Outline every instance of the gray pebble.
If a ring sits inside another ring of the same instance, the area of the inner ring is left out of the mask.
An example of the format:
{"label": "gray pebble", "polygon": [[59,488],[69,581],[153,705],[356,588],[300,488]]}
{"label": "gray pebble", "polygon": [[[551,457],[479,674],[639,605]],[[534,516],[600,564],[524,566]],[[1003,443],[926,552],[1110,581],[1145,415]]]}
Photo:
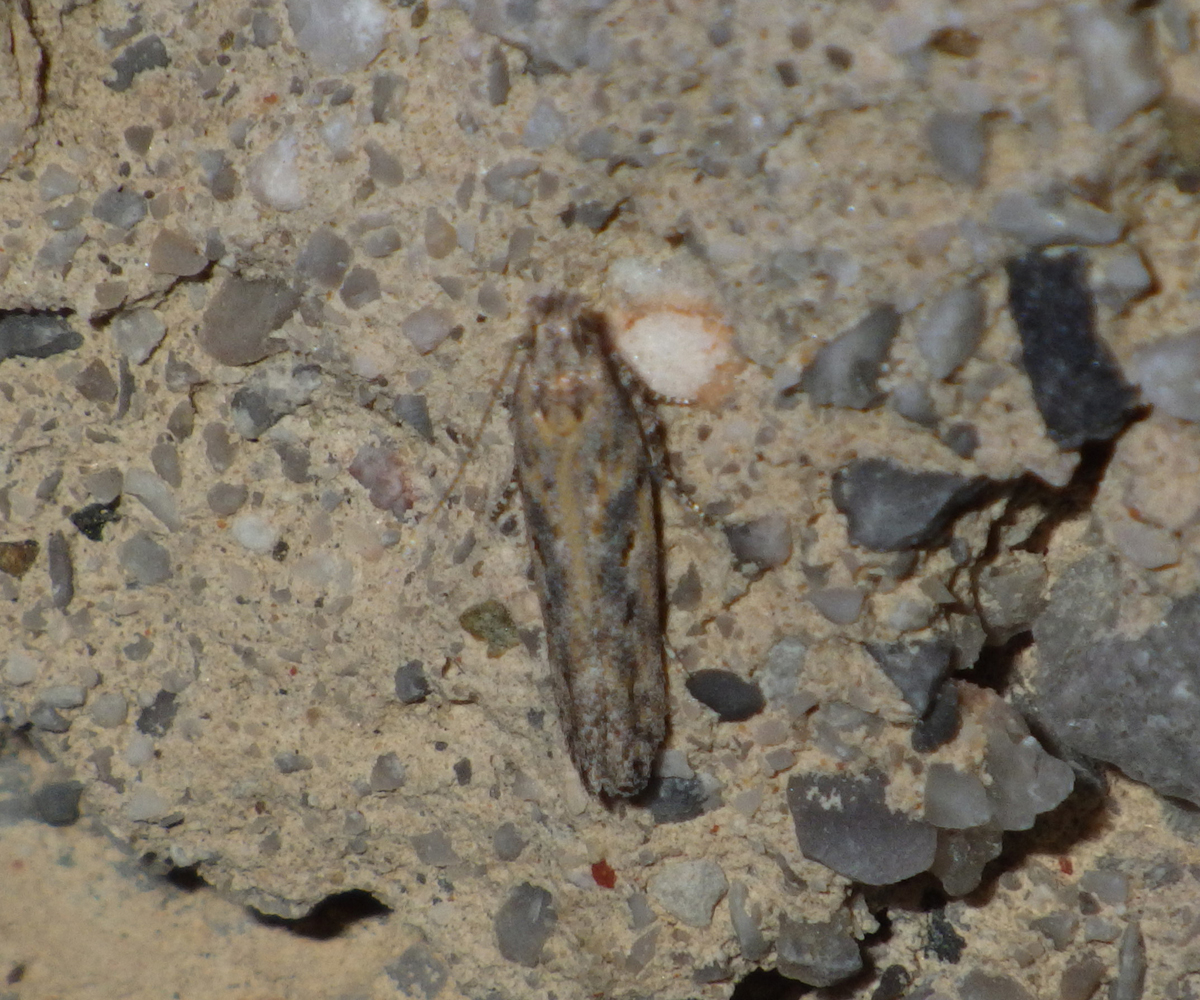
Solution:
{"label": "gray pebble", "polygon": [[856,621],[861,613],[865,598],[863,591],[856,587],[826,587],[812,590],[807,595],[810,602],[829,621],[839,625],[849,625]]}
{"label": "gray pebble", "polygon": [[873,310],[858,323],[821,348],[801,376],[800,387],[810,395],[814,404],[864,410],[876,406],[884,397],[876,385],[893,340],[900,329],[901,317],[891,305],[883,305]]}
{"label": "gray pebble", "polygon": [[123,186],[117,186],[108,189],[99,196],[93,205],[92,212],[93,216],[115,227],[126,230],[130,229],[144,218],[147,211],[146,200],[140,192],[128,190]]}
{"label": "gray pebble", "polygon": [[449,974],[446,964],[423,942],[416,942],[408,948],[393,962],[385,966],[384,970],[404,996],[418,1000],[434,1000],[442,991],[449,979]]}
{"label": "gray pebble", "polygon": [[507,101],[511,86],[507,60],[503,49],[498,44],[493,46],[489,56],[487,68],[487,92],[489,103],[494,107],[505,105]]}
{"label": "gray pebble", "polygon": [[85,703],[87,695],[85,688],[79,685],[58,685],[44,689],[39,692],[39,699],[42,703],[58,709],[66,709],[77,708]]}
{"label": "gray pebble", "polygon": [[372,181],[385,186],[396,186],[403,182],[405,174],[402,166],[398,158],[373,139],[364,143],[363,149],[368,158],[368,175]]}
{"label": "gray pebble", "polygon": [[394,119],[397,114],[399,102],[407,91],[408,83],[406,79],[391,72],[376,73],[372,78],[371,110],[373,122],[383,124]]}
{"label": "gray pebble", "polygon": [[257,11],[252,15],[250,25],[252,43],[259,48],[266,48],[278,43],[282,36],[282,30],[278,21],[270,15],[262,11]]}
{"label": "gray pebble", "polygon": [[663,824],[687,821],[704,814],[708,795],[703,783],[698,777],[682,777],[672,776],[652,780],[645,801],[656,824]]}
{"label": "gray pebble", "polygon": [[373,765],[369,780],[369,785],[371,792],[380,792],[393,791],[403,787],[406,781],[406,767],[399,760],[395,753],[386,753],[378,757]]}
{"label": "gray pebble", "polygon": [[59,827],[71,825],[77,821],[80,815],[79,804],[84,787],[81,782],[70,780],[47,783],[33,793],[33,803],[34,809],[41,820],[49,825]]}
{"label": "gray pebble", "polygon": [[170,229],[161,229],[151,244],[147,262],[147,266],[151,272],[173,276],[188,277],[197,275],[207,267],[209,262],[205,254],[199,252],[191,239]]}
{"label": "gray pebble", "polygon": [[986,297],[981,287],[975,282],[952,290],[930,305],[923,315],[916,334],[916,344],[933,377],[939,379],[947,379],[974,353],[982,336],[986,315]]}
{"label": "gray pebble", "polygon": [[164,736],[172,726],[178,709],[177,696],[172,692],[160,689],[156,695],[154,701],[140,712],[136,724],[138,731],[149,736],[158,737]]}
{"label": "gray pebble", "polygon": [[284,346],[270,337],[293,313],[300,300],[300,295],[278,279],[265,278],[250,280],[235,276],[227,279],[213,296],[204,314],[199,339],[200,346],[219,363],[230,365],[246,365],[259,361]]}
{"label": "gray pebble", "polygon": [[110,64],[116,75],[113,79],[104,81],[105,85],[118,93],[130,88],[136,75],[149,70],[168,67],[170,61],[166,48],[159,36],[155,34],[150,34],[124,49],[120,56]]}
{"label": "gray pebble", "polygon": [[989,217],[992,227],[1030,247],[1037,247],[1072,244],[1107,245],[1119,241],[1127,225],[1120,217],[1074,197],[1056,192],[1036,196],[1024,191],[1011,190],[1000,194]]}
{"label": "gray pebble", "polygon": [[174,444],[170,442],[161,442],[152,448],[150,456],[152,465],[159,476],[170,486],[177,489],[182,486],[182,471],[179,460],[178,452]]}
{"label": "gray pebble", "polygon": [[75,198],[68,203],[50,209],[42,213],[43,220],[55,231],[61,231],[73,229],[81,223],[87,210],[87,204],[83,198]]}
{"label": "gray pebble", "polygon": [[69,350],[78,349],[83,343],[83,337],[71,328],[65,318],[50,312],[16,311],[0,311],[0,361],[12,357],[47,358]]}
{"label": "gray pebble", "polygon": [[860,947],[847,926],[847,915],[843,911],[827,922],[794,921],[785,915],[781,916],[779,934],[776,943],[778,971],[787,977],[815,987],[827,987],[841,982],[858,973],[864,967]]}
{"label": "gray pebble", "polygon": [[31,683],[36,677],[39,665],[36,659],[24,652],[18,651],[9,654],[4,661],[3,672],[3,678],[6,683],[16,686],[21,686]]}
{"label": "gray pebble", "polygon": [[167,420],[167,429],[176,441],[183,441],[191,437],[194,431],[195,417],[195,409],[191,399],[183,399],[174,407]]}
{"label": "gray pebble", "polygon": [[447,310],[428,305],[412,313],[401,322],[401,330],[409,339],[420,354],[427,354],[434,350],[451,332],[454,327],[453,315]]}
{"label": "gray pebble", "polygon": [[729,886],[728,901],[731,920],[742,957],[752,963],[758,963],[770,951],[770,944],[762,933],[757,920],[747,908],[748,898],[748,890],[743,882],[736,880]]}
{"label": "gray pebble", "polygon": [[29,714],[30,722],[39,730],[56,733],[63,733],[69,730],[72,721],[60,714],[54,707],[44,704],[36,704]]}
{"label": "gray pebble", "polygon": [[78,178],[73,174],[57,163],[51,163],[43,171],[38,181],[39,195],[43,201],[52,201],[60,197],[76,194],[80,186]]}
{"label": "gray pebble", "polygon": [[162,546],[158,544],[148,532],[141,531],[122,544],[119,553],[119,559],[122,569],[135,583],[145,586],[156,584],[171,578],[172,572],[169,552]]}
{"label": "gray pebble", "polygon": [[761,571],[781,565],[791,557],[792,541],[789,520],[781,513],[770,513],[747,523],[726,526],[724,530],[731,549],[738,563],[751,564]]}
{"label": "gray pebble", "polygon": [[401,248],[402,243],[399,231],[395,226],[386,226],[366,232],[360,239],[359,244],[363,252],[368,256],[374,258],[382,258],[388,256]]}
{"label": "gray pebble", "polygon": [[931,704],[935,692],[951,669],[955,650],[953,645],[947,638],[888,643],[866,643],[866,649],[918,715],[923,715]]}
{"label": "gray pebble", "polygon": [[282,472],[287,481],[299,484],[308,482],[310,477],[311,454],[306,446],[298,441],[280,439],[272,442],[272,446],[280,459]]}
{"label": "gray pebble", "polygon": [[984,160],[986,153],[986,137],[983,116],[976,112],[959,112],[937,111],[931,117],[926,134],[933,157],[942,173],[949,180],[977,188],[982,180]]}
{"label": "gray pebble", "polygon": [[1200,329],[1183,334],[1158,339],[1134,351],[1129,375],[1140,387],[1144,399],[1156,408],[1173,417],[1193,422],[1200,422]]}
{"label": "gray pebble", "polygon": [[392,405],[392,413],[397,422],[410,427],[428,443],[433,443],[433,429],[425,395],[403,394],[396,397]]}
{"label": "gray pebble", "polygon": [[276,769],[282,774],[289,774],[313,769],[313,761],[305,755],[290,751],[276,754],[274,758]]}
{"label": "gray pebble", "polygon": [[537,967],[542,958],[542,950],[558,922],[551,892],[526,882],[513,889],[493,920],[500,954],[507,960],[529,968]]}
{"label": "gray pebble", "polygon": [[171,531],[178,531],[183,525],[174,496],[167,484],[157,475],[148,470],[134,469],[127,471],[124,478],[124,492],[135,497],[165,526]]}
{"label": "gray pebble", "polygon": [[455,228],[446,220],[436,208],[431,207],[426,210],[424,226],[424,243],[427,254],[434,260],[445,258],[457,247],[457,236]]}
{"label": "gray pebble", "polygon": [[395,673],[394,683],[397,698],[404,704],[414,704],[424,701],[430,692],[430,684],[424,672],[422,662],[418,660],[412,660],[398,668]]}
{"label": "gray pebble", "polygon": [[340,286],[352,259],[353,252],[348,242],[336,234],[332,228],[325,226],[315,230],[297,259],[296,268],[299,273],[322,289],[331,290]]}
{"label": "gray pebble", "polygon": [[927,870],[933,862],[937,843],[937,830],[931,825],[890,810],[884,803],[886,779],[876,770],[862,776],[812,773],[793,776],[788,782],[787,799],[795,824],[799,846],[806,856],[853,880],[869,885],[892,884]]}
{"label": "gray pebble", "polygon": [[110,329],[117,351],[134,364],[142,364],[148,359],[165,337],[166,329],[165,324],[153,310],[148,308],[135,308],[118,314],[111,323]]}
{"label": "gray pebble", "polygon": [[960,985],[959,1000],[1034,1000],[1031,994],[1008,975],[993,975],[974,969],[961,980]]}
{"label": "gray pebble", "polygon": [[707,927],[711,922],[714,908],[727,891],[728,883],[720,865],[709,859],[678,861],[667,865],[648,881],[648,895],[681,922],[693,927]]}
{"label": "gray pebble", "polygon": [[1059,1000],[1092,1000],[1107,971],[1106,963],[1094,954],[1089,953],[1065,966],[1060,979]]}
{"label": "gray pebble", "polygon": [[121,495],[123,488],[123,476],[119,469],[113,467],[83,476],[83,483],[88,492],[97,502],[107,505]]}
{"label": "gray pebble", "polygon": [[145,156],[149,151],[154,135],[154,127],[146,125],[131,125],[124,130],[123,137],[129,150],[139,156]]}
{"label": "gray pebble", "polygon": [[187,392],[193,386],[203,382],[204,378],[194,366],[189,363],[178,358],[173,351],[168,350],[167,361],[164,370],[164,381],[168,389],[174,392]]}
{"label": "gray pebble", "polygon": [[348,309],[357,310],[380,298],[381,292],[378,276],[374,270],[361,266],[355,266],[346,276],[339,291],[340,297]]}
{"label": "gray pebble", "polygon": [[128,702],[122,694],[112,692],[99,695],[90,704],[89,711],[92,721],[101,728],[114,728],[123,724],[127,718],[128,710]]}
{"label": "gray pebble", "polygon": [[40,248],[36,257],[37,264],[42,268],[64,277],[73,262],[75,254],[88,236],[82,225],[72,229],[54,234]]}
{"label": "gray pebble", "polygon": [[985,483],[981,477],[967,477],[945,472],[908,469],[885,458],[854,459],[834,475],[832,495],[836,508],[848,517],[850,542],[878,552],[897,551],[930,543],[945,529],[956,514],[979,495]]}
{"label": "gray pebble", "polygon": [[89,401],[111,404],[116,401],[118,394],[118,385],[109,368],[102,359],[94,359],[74,378],[74,385],[79,394]]}
{"label": "gray pebble", "polygon": [[448,836],[442,830],[435,830],[425,834],[414,835],[410,839],[419,860],[424,864],[439,867],[445,867],[459,863],[461,859],[454,850]]}
{"label": "gray pebble", "polygon": [[566,116],[557,109],[553,101],[547,97],[542,97],[537,100],[521,134],[521,143],[533,151],[544,151],[557,144],[564,137],[567,126]]}
{"label": "gray pebble", "polygon": [[498,827],[492,837],[493,851],[498,859],[506,862],[515,860],[521,855],[527,843],[514,824],[510,822],[506,822]]}
{"label": "gray pebble", "polygon": [[1132,918],[1126,927],[1122,935],[1119,947],[1117,975],[1110,992],[1110,1000],[1141,1000],[1144,993],[1147,964],[1145,947],[1138,919]]}
{"label": "gray pebble", "polygon": [[498,163],[483,175],[483,185],[486,193],[495,200],[517,203],[533,196],[524,181],[539,169],[539,162],[531,158],[519,158]]}
{"label": "gray pebble", "polygon": [[227,427],[220,423],[211,423],[204,428],[203,435],[207,459],[213,470],[219,474],[225,472],[232,464],[236,455],[236,443],[229,433]]}
{"label": "gray pebble", "polygon": [[74,568],[67,540],[62,532],[53,532],[49,537],[47,546],[48,566],[50,580],[51,602],[54,607],[60,610],[65,610],[74,598]]}
{"label": "gray pebble", "polygon": [[290,369],[268,369],[255,376],[253,380],[236,391],[230,401],[231,416],[236,432],[247,440],[255,440],[281,419],[308,403],[321,384],[320,370],[312,365],[298,365]]}

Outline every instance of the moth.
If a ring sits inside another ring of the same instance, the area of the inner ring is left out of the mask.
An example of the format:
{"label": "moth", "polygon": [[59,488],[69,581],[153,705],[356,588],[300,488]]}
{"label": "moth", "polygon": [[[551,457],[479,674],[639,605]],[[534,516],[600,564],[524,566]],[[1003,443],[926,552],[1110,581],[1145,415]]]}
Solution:
{"label": "moth", "polygon": [[557,710],[571,757],[589,793],[606,798],[632,798],[645,790],[667,732],[667,694],[663,642],[665,608],[658,481],[642,421],[618,370],[605,320],[576,296],[557,294],[533,300],[532,338],[518,373],[511,418],[517,476],[545,630]]}

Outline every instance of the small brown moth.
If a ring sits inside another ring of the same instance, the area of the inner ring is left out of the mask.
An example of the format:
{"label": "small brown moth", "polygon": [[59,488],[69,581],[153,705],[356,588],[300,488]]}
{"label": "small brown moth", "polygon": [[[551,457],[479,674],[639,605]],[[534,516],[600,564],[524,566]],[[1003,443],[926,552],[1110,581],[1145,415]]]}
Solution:
{"label": "small brown moth", "polygon": [[555,295],[535,300],[531,347],[519,371],[512,414],[516,464],[546,635],[558,712],[572,759],[590,793],[610,797],[633,797],[645,790],[667,729],[667,693],[663,656],[664,600],[657,482],[642,423],[615,366],[604,318],[573,296]]}

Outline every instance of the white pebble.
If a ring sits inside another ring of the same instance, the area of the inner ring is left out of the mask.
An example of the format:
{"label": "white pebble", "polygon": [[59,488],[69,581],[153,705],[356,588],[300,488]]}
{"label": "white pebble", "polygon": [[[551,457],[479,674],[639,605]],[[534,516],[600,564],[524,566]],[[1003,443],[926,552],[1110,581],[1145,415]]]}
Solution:
{"label": "white pebble", "polygon": [[1043,246],[1067,244],[1104,245],[1120,240],[1125,228],[1124,220],[1117,216],[1076,198],[1051,196],[1036,197],[1024,191],[1011,190],[1001,194],[993,208],[989,221],[997,229],[1030,246]]}
{"label": "white pebble", "polygon": [[231,524],[231,532],[236,541],[250,551],[261,554],[269,554],[278,542],[278,532],[263,516],[256,514],[245,514],[236,518]]}
{"label": "white pebble", "polygon": [[133,469],[126,473],[124,481],[125,492],[137,498],[171,531],[179,530],[183,523],[178,511],[176,502],[167,483],[155,474],[147,470]]}
{"label": "white pebble", "polygon": [[382,50],[387,23],[387,12],[374,0],[287,0],[289,22],[300,49],[323,69],[339,73],[365,68]]}
{"label": "white pebble", "polygon": [[1189,421],[1200,421],[1200,328],[1185,334],[1163,338],[1135,351],[1130,366],[1130,375],[1133,381],[1140,385],[1144,399],[1155,407],[1172,416]]}
{"label": "white pebble", "polygon": [[262,204],[280,211],[292,211],[303,207],[306,202],[306,195],[298,164],[299,142],[294,134],[288,134],[275,141],[259,156],[252,161],[248,169],[247,182],[250,192]]}

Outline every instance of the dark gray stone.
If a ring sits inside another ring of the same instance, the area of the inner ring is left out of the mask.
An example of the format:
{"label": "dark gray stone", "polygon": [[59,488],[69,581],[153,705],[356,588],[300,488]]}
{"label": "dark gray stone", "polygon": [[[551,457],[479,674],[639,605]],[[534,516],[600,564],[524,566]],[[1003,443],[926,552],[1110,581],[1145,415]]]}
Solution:
{"label": "dark gray stone", "polygon": [[693,673],[686,679],[686,687],[691,695],[716,713],[722,722],[743,721],[762,711],[765,705],[765,699],[757,684],[747,681],[730,671],[717,669],[703,669]]}
{"label": "dark gray stone", "polygon": [[892,884],[927,870],[934,861],[938,831],[931,825],[888,809],[884,801],[886,781],[882,774],[873,771],[860,778],[850,775],[803,774],[792,777],[788,782],[787,801],[794,820],[799,846],[806,856],[853,880],[870,885]]}
{"label": "dark gray stone", "polygon": [[810,396],[814,405],[829,406],[866,410],[879,404],[885,397],[876,384],[901,322],[900,314],[889,304],[874,309],[858,323],[821,348],[801,377],[800,388]]}
{"label": "dark gray stone", "polygon": [[147,211],[146,200],[140,192],[129,190],[122,186],[117,186],[104,191],[94,203],[92,211],[93,216],[120,229],[130,229],[144,218]]}
{"label": "dark gray stone", "polygon": [[83,337],[72,329],[63,315],[46,311],[0,310],[0,362],[10,357],[47,358],[69,350],[75,350],[83,345]]}
{"label": "dark gray stone", "polygon": [[136,724],[138,731],[151,736],[158,737],[164,736],[171,727],[179,707],[174,693],[161,689],[157,694],[153,703],[140,712]]}
{"label": "dark gray stone", "polygon": [[410,946],[393,962],[385,966],[385,971],[402,994],[415,1000],[432,1000],[439,995],[449,979],[448,967],[423,941]]}
{"label": "dark gray stone", "polygon": [[59,610],[65,610],[74,598],[74,568],[68,544],[63,532],[54,532],[49,536],[47,548],[48,565],[51,587],[51,604]]}
{"label": "dark gray stone", "polygon": [[40,819],[51,826],[69,826],[76,822],[80,816],[79,803],[84,787],[82,783],[72,780],[47,783],[33,793],[33,806]]}
{"label": "dark gray stone", "polygon": [[955,648],[949,639],[938,638],[933,640],[907,641],[888,643],[867,643],[866,648],[879,666],[919,715],[924,715],[931,703],[935,692],[951,669]]}
{"label": "dark gray stone", "polygon": [[935,543],[957,514],[982,493],[987,481],[981,477],[967,477],[946,472],[914,470],[882,458],[854,459],[835,473],[832,486],[832,497],[838,510],[847,516],[850,541],[873,551],[896,551]]}
{"label": "dark gray stone", "polygon": [[397,396],[392,406],[392,413],[397,422],[410,427],[428,443],[433,443],[433,429],[425,395],[403,394]]}
{"label": "dark gray stone", "polygon": [[543,947],[556,926],[557,916],[550,892],[526,882],[513,889],[495,917],[494,926],[500,953],[506,960],[530,968],[536,967],[541,961]]}
{"label": "dark gray stone", "polygon": [[1030,380],[1034,399],[1051,439],[1063,449],[1076,448],[1090,440],[1109,440],[1126,425],[1137,395],[1126,382],[1110,351],[1096,333],[1093,298],[1087,282],[1086,258],[1080,253],[1057,255],[1033,252],[1008,261],[1009,307],[1021,339],[1023,366]]}
{"label": "dark gray stone", "polygon": [[785,915],[781,917],[778,937],[776,942],[777,970],[783,975],[814,987],[826,987],[842,982],[858,973],[864,967],[860,947],[847,926],[848,921],[842,912],[829,922],[817,923],[794,921]]}
{"label": "dark gray stone", "polygon": [[403,665],[396,670],[394,679],[397,698],[404,704],[414,704],[424,701],[430,692],[430,685],[423,668],[423,663],[418,660],[412,660]]}
{"label": "dark gray stone", "polygon": [[300,295],[280,280],[267,278],[250,280],[234,276],[226,280],[214,295],[205,311],[198,340],[202,348],[220,363],[235,366],[255,363],[282,348],[283,344],[270,337],[289,318],[299,303]]}
{"label": "dark gray stone", "polygon": [[143,72],[157,68],[166,68],[170,62],[166,48],[159,35],[151,34],[129,46],[110,64],[116,75],[113,79],[104,81],[105,85],[116,92],[121,92],[130,88],[135,76]]}

